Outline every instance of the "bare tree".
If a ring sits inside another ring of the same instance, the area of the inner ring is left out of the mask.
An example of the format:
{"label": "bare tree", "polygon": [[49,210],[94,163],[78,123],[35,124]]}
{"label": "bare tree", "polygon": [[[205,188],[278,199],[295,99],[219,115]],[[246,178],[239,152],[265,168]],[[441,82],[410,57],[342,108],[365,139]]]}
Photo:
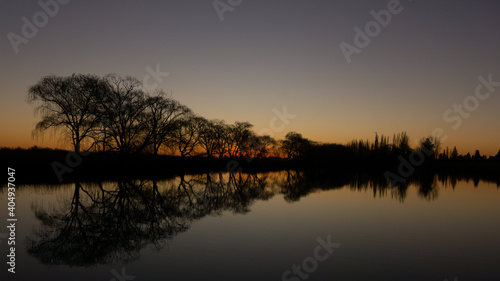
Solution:
{"label": "bare tree", "polygon": [[212,122],[214,133],[214,137],[215,145],[214,154],[217,154],[219,158],[223,157],[227,154],[228,150],[228,144],[230,140],[229,133],[229,126],[222,120],[216,120]]}
{"label": "bare tree", "polygon": [[190,114],[176,120],[171,136],[172,143],[180,154],[182,158],[183,157],[190,155],[194,152],[196,147],[199,143],[200,135],[199,137],[200,127],[201,123],[200,118]]}
{"label": "bare tree", "polygon": [[109,135],[112,139],[113,148],[121,152],[128,152],[141,151],[145,146],[144,140],[146,132],[145,115],[145,109],[147,105],[145,101],[145,95],[141,89],[142,85],[140,81],[135,78],[129,76],[121,77],[115,74],[110,74],[105,77],[108,87],[108,93],[104,98],[101,110],[105,118],[103,122],[104,126],[103,134]]}
{"label": "bare tree", "polygon": [[199,123],[199,142],[200,146],[204,149],[207,157],[212,157],[216,152],[219,141],[218,138],[216,126],[217,120],[208,120],[200,116]]}
{"label": "bare tree", "polygon": [[228,153],[230,157],[243,156],[242,153],[244,146],[249,140],[253,133],[250,129],[253,125],[248,122],[236,122],[232,125],[228,126],[228,131],[225,137],[227,148]]}
{"label": "bare tree", "polygon": [[171,98],[166,96],[163,92],[159,92],[157,96],[148,96],[146,99],[146,109],[145,122],[147,133],[145,143],[150,144],[154,155],[158,154],[160,147],[168,141],[168,136],[175,127],[175,121],[186,115],[190,114],[191,110],[177,101]]}
{"label": "bare tree", "polygon": [[282,149],[289,160],[290,159],[298,157],[303,156],[310,143],[309,139],[303,138],[301,134],[294,132],[290,132],[286,134],[285,140],[282,141]]}
{"label": "bare tree", "polygon": [[430,136],[426,138],[421,138],[419,142],[420,144],[419,148],[418,149],[423,152],[428,156],[432,158],[438,157],[441,145],[440,139],[434,136]]}
{"label": "bare tree", "polygon": [[[455,145],[454,147],[451,154],[450,159],[455,160],[457,160],[459,155],[457,149]],[[499,154],[500,156],[500,152],[499,150]]]}
{"label": "bare tree", "polygon": [[409,137],[405,131],[402,132],[397,134],[393,136],[393,151],[399,150],[398,151],[399,153],[408,154],[412,151],[411,150],[409,143],[410,141]]}
{"label": "bare tree", "polygon": [[271,152],[272,147],[277,143],[275,139],[268,135],[261,136],[257,136],[253,133],[248,139],[243,148],[244,153],[245,153],[244,157],[253,157],[251,158],[260,157],[264,157],[268,156]]}
{"label": "bare tree", "polygon": [[94,75],[74,74],[70,76],[62,77],[52,75],[43,77],[40,81],[29,88],[27,101],[30,103],[40,103],[35,112],[41,114],[42,120],[37,123],[34,134],[43,133],[50,128],[58,129],[63,128],[70,133],[72,142],[75,152],[79,152],[82,143],[98,125],[101,119],[100,114],[96,114],[96,107],[100,102],[106,91],[106,85],[102,79]]}

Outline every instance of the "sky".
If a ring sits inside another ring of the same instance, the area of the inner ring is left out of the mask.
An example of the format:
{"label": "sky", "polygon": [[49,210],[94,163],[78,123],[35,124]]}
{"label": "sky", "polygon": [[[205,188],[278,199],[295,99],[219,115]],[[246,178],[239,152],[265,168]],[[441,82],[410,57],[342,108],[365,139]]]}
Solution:
{"label": "sky", "polygon": [[61,136],[48,134],[42,139],[33,139],[31,133],[39,117],[33,114],[34,105],[26,104],[27,88],[49,74],[64,76],[76,73],[104,75],[110,73],[134,76],[145,83],[147,90],[163,89],[198,114],[210,119],[222,119],[229,123],[244,121],[252,123],[257,133],[267,133],[280,140],[290,131],[295,131],[314,141],[345,144],[353,139],[374,139],[375,133],[391,136],[406,130],[413,144],[421,138],[434,134],[442,137],[442,147],[456,147],[461,155],[479,149],[481,154],[494,155],[500,150],[500,28],[500,1],[404,0],[400,1],[262,0],[170,1],[98,0],[51,0],[29,1],[1,0],[0,5],[0,78],[0,146],[14,147],[22,146],[64,147]]}

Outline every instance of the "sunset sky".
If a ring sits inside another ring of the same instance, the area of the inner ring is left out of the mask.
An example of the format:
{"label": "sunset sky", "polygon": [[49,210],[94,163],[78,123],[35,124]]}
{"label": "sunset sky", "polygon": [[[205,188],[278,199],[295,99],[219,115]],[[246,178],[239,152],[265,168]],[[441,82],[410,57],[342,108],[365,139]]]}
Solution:
{"label": "sunset sky", "polygon": [[[96,1],[58,0],[24,1],[6,0],[0,3],[0,49],[1,59],[0,78],[0,147],[57,146],[57,136],[36,141],[32,139],[31,132],[38,119],[33,113],[34,106],[26,103],[27,88],[43,76],[51,74],[64,76],[78,73],[104,75],[110,73],[133,76],[148,84],[172,93],[173,97],[208,119],[224,119],[228,124],[237,121],[249,121],[257,132],[271,128],[274,137],[280,139],[289,131],[297,131],[307,138],[322,142],[345,143],[353,139],[374,139],[375,132],[386,135],[406,131],[413,142],[431,134],[438,127],[445,136],[443,148],[456,146],[461,155],[479,149],[482,154],[493,155],[500,150],[500,1],[483,1],[413,1],[249,0],[222,0],[136,1],[128,0]],[[284,107],[294,118],[279,128],[270,124]],[[340,46],[344,42],[357,50],[347,60]],[[162,72],[157,82],[150,73],[157,68]],[[382,24],[375,22],[374,15],[378,15]]]}

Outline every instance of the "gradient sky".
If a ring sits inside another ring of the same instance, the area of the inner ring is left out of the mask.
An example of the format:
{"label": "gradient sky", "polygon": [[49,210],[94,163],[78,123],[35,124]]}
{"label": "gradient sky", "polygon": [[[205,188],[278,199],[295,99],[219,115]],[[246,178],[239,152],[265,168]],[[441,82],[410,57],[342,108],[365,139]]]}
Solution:
{"label": "gradient sky", "polygon": [[3,0],[0,5],[0,49],[1,59],[0,78],[0,146],[55,146],[57,136],[36,141],[31,138],[31,132],[38,119],[33,115],[33,106],[26,103],[27,88],[46,74],[67,75],[78,73],[132,75],[141,80],[148,75],[148,67],[170,73],[157,85],[202,116],[223,119],[227,122],[248,121],[254,124],[256,132],[269,127],[274,115],[273,108],[297,115],[284,128],[273,133],[275,138],[283,138],[287,131],[296,131],[315,141],[345,143],[353,139],[373,139],[375,132],[388,135],[406,130],[413,142],[432,133],[435,128],[441,128],[448,138],[442,144],[451,147],[456,146],[461,154],[479,149],[482,154],[495,155],[500,148],[500,87],[477,106],[456,130],[452,128],[456,121],[447,122],[442,118],[445,112],[474,94],[479,82],[478,77],[492,75],[492,81],[500,81],[500,1],[400,1],[401,13],[392,15],[390,22],[348,63],[339,46],[343,41],[354,46],[355,26],[362,28],[374,18],[369,11],[385,10],[391,1],[269,0],[244,0],[220,18],[212,1],[191,0],[167,1],[135,1],[129,0],[95,1],[72,1],[59,7],[59,11],[25,44],[20,44],[17,55],[7,35],[11,32],[23,37],[23,16],[30,21],[43,10],[37,1]]}

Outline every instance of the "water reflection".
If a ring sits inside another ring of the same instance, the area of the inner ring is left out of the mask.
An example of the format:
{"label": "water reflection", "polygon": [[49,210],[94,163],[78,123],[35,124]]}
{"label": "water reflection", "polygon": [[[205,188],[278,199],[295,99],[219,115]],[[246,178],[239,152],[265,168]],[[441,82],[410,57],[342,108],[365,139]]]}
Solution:
{"label": "water reflection", "polygon": [[278,173],[258,174],[228,173],[189,175],[163,181],[147,180],[89,183],[75,182],[71,198],[61,201],[55,206],[32,205],[32,209],[41,226],[35,232],[34,237],[28,238],[28,253],[37,258],[44,264],[63,264],[73,266],[90,266],[98,264],[125,263],[138,259],[140,250],[150,245],[158,249],[165,247],[176,235],[187,230],[193,221],[208,216],[219,215],[226,211],[242,214],[248,213],[252,204],[258,200],[267,200],[278,194],[282,195],[287,202],[294,202],[316,191],[342,188],[346,187],[356,191],[372,190],[374,196],[389,196],[404,203],[409,187],[413,185],[418,187],[419,197],[426,200],[437,200],[439,191],[438,186],[456,185],[457,177],[430,174],[418,176],[392,189],[383,178],[364,175],[349,175],[321,176],[312,172],[283,171]]}
{"label": "water reflection", "polygon": [[89,184],[75,183],[74,192],[71,201],[64,205],[68,209],[51,210],[35,205],[33,209],[42,226],[36,233],[37,238],[29,241],[28,252],[32,255],[38,257],[43,264],[66,264],[74,266],[89,266],[95,264],[103,264],[118,261],[127,262],[137,259],[139,250],[150,243],[159,248],[178,233],[184,231],[188,228],[188,218],[173,215],[176,209],[175,201],[166,199],[172,195],[168,193],[160,194],[155,185],[146,187],[146,182],[121,181],[114,184]]}
{"label": "water reflection", "polygon": [[156,248],[162,248],[177,234],[188,229],[192,221],[208,215],[217,215],[225,211],[244,214],[250,211],[249,206],[256,200],[266,200],[276,193],[268,188],[269,184],[264,175],[241,174],[210,174],[191,176],[181,176],[175,180],[163,182],[162,186],[156,181],[119,181],[115,183],[75,183],[73,195],[70,202],[60,202],[59,209],[51,210],[39,205],[32,205],[36,218],[41,222],[41,226],[35,233],[36,238],[28,240],[28,252],[45,264],[65,264],[73,266],[87,266],[117,262],[129,262],[138,258],[139,251],[147,245],[152,245]]}

